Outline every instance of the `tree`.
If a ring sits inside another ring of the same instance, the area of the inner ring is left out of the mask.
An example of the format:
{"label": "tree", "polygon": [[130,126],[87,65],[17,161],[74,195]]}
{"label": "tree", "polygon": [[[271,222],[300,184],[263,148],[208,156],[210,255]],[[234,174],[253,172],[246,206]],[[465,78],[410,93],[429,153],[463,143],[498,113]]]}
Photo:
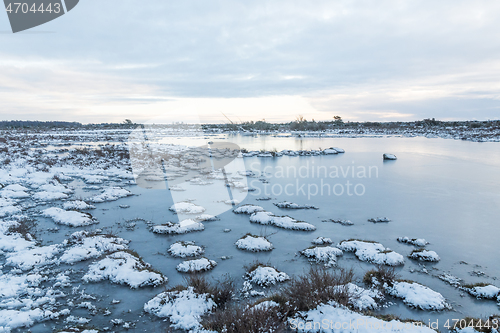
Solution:
{"label": "tree", "polygon": [[125,119],[123,123],[124,124],[128,125],[132,125],[134,123],[129,119]]}
{"label": "tree", "polygon": [[343,124],[343,121],[341,116],[336,115],[336,116],[333,117],[334,121],[337,125],[339,125]]}

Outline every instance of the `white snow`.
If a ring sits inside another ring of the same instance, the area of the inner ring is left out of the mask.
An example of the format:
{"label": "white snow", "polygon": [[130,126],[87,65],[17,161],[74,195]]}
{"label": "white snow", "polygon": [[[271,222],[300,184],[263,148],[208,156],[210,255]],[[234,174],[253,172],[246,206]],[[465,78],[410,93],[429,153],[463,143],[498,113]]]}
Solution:
{"label": "white snow", "polygon": [[55,223],[66,225],[74,227],[85,226],[98,223],[99,222],[88,213],[84,213],[75,211],[67,211],[60,208],[55,207],[51,207],[42,211],[42,214],[53,219]]}
{"label": "white snow", "polygon": [[390,286],[384,286],[384,289],[391,295],[402,299],[404,303],[411,307],[423,310],[442,310],[452,308],[447,303],[444,297],[439,293],[423,285],[413,282],[395,281],[392,287]]}
{"label": "white snow", "polygon": [[257,212],[261,212],[265,210],[260,206],[248,204],[247,205],[243,205],[233,210],[234,213],[239,214],[246,214],[250,215]]}
{"label": "white snow", "polygon": [[243,237],[234,244],[240,249],[254,252],[265,251],[272,251],[273,247],[272,243],[267,240],[266,238],[248,234]]}
{"label": "white snow", "polygon": [[173,244],[169,247],[168,251],[172,256],[177,257],[183,258],[188,257],[194,257],[198,255],[200,255],[204,253],[204,249],[201,247],[194,244],[194,242],[179,241]]}
{"label": "white snow", "polygon": [[213,269],[217,264],[214,260],[210,260],[206,258],[199,258],[201,259],[196,259],[184,261],[176,266],[177,271],[181,272],[190,273],[207,271]]}
{"label": "white snow", "polygon": [[98,257],[106,253],[127,249],[129,241],[116,237],[96,234],[94,235],[85,231],[83,232],[74,233],[67,243],[74,244],[64,252],[60,259],[63,262],[70,263],[70,264],[92,258]]}
{"label": "white snow", "polygon": [[63,204],[63,209],[68,210],[78,210],[95,209],[95,206],[89,204],[81,200],[76,200],[72,201],[68,201]]}
{"label": "white snow", "polygon": [[201,328],[201,316],[211,311],[216,305],[208,294],[199,294],[195,293],[193,287],[189,287],[188,289],[180,291],[162,292],[149,301],[144,306],[144,311],[162,318],[168,318],[171,323],[172,328],[177,329],[189,330]]}
{"label": "white snow", "polygon": [[370,316],[366,316],[348,309],[332,301],[327,304],[321,304],[315,309],[306,312],[302,312],[288,321],[292,329],[296,329],[300,332],[345,333],[371,333],[375,332],[388,333],[412,332],[417,333],[437,333],[428,327],[415,325],[412,323],[402,322],[397,320],[393,320],[389,322]]}
{"label": "white snow", "polygon": [[377,217],[375,218],[371,218],[367,220],[370,222],[377,223],[390,222],[391,220],[386,217]]}
{"label": "white snow", "polygon": [[200,215],[195,217],[195,219],[196,221],[205,222],[217,221],[219,218],[216,216],[215,216],[208,214],[202,214]]}
{"label": "white snow", "polygon": [[90,199],[91,201],[96,203],[100,203],[108,201],[114,201],[119,199],[125,197],[132,195],[133,194],[129,191],[120,187],[109,187],[105,189],[104,188],[101,194],[97,195]]}
{"label": "white snow", "polygon": [[83,276],[83,280],[87,282],[95,282],[107,279],[115,283],[128,285],[132,288],[136,288],[146,286],[157,286],[166,282],[168,279],[161,274],[152,271],[151,266],[136,256],[126,252],[118,251],[107,256],[103,259],[89,266],[89,271]]}
{"label": "white snow", "polygon": [[264,211],[262,212],[256,212],[250,216],[250,222],[265,225],[271,225],[282,228],[294,230],[313,231],[317,229],[314,225],[304,222],[300,222],[288,216],[276,216],[269,212]]}
{"label": "white snow", "polygon": [[477,298],[494,299],[498,297],[500,297],[500,288],[497,287],[493,285],[488,285],[484,286],[477,286],[470,288],[464,288],[468,293]]}
{"label": "white snow", "polygon": [[440,257],[438,255],[435,251],[423,250],[419,251],[413,251],[409,256],[409,258],[418,260],[423,261],[435,262],[440,261]]}
{"label": "white snow", "polygon": [[162,225],[153,226],[152,231],[159,234],[182,234],[194,231],[200,231],[204,230],[204,225],[201,223],[191,219],[186,219],[178,223],[168,222]]}
{"label": "white snow", "polygon": [[346,284],[348,295],[350,296],[349,303],[356,309],[360,311],[368,310],[372,310],[378,308],[378,305],[376,299],[383,299],[383,295],[380,291],[372,289],[366,289],[351,283]]}
{"label": "white snow", "polygon": [[337,256],[341,256],[343,254],[342,250],[335,247],[327,246],[315,246],[317,247],[312,247],[299,252],[303,255],[313,261],[319,263],[324,263],[325,267],[330,267],[336,265]]}
{"label": "white snow", "polygon": [[322,237],[318,237],[312,241],[313,244],[318,245],[329,245],[333,243],[334,242],[330,239],[332,238]]}
{"label": "white snow", "polygon": [[347,226],[349,226],[355,224],[349,220],[341,219],[330,219],[328,220],[324,220],[324,222],[331,222],[336,223]]}
{"label": "white snow", "polygon": [[382,244],[378,243],[364,241],[355,240],[343,241],[336,246],[343,251],[354,252],[358,259],[376,264],[383,264],[392,266],[403,265],[404,263],[404,257],[400,254],[393,251],[385,248]]}
{"label": "white snow", "polygon": [[286,209],[318,209],[318,207],[311,205],[302,205],[295,203],[285,201],[281,202],[280,202],[273,204],[279,208]]}
{"label": "white snow", "polygon": [[263,266],[259,266],[251,271],[246,274],[246,278],[251,282],[258,285],[263,286],[267,286],[274,285],[277,283],[286,281],[291,278],[284,272],[280,272],[273,267]]}
{"label": "white snow", "polygon": [[19,268],[24,271],[32,269],[34,267],[38,267],[43,266],[57,262],[57,259],[53,258],[61,251],[61,245],[50,245],[48,246],[36,247],[31,249],[27,249],[11,253],[6,253],[6,264],[12,266]]}
{"label": "white snow", "polygon": [[399,242],[413,245],[423,247],[429,244],[425,239],[415,239],[417,238],[409,239],[411,238],[404,236],[406,237],[400,237],[396,240]]}
{"label": "white snow", "polygon": [[180,202],[173,205],[169,208],[169,210],[177,213],[190,214],[200,214],[204,212],[206,208],[197,205],[190,202]]}
{"label": "white snow", "polygon": [[384,155],[383,153],[383,159],[386,160],[397,160],[397,159],[396,155],[392,154],[385,153]]}
{"label": "white snow", "polygon": [[27,240],[20,234],[16,232],[9,232],[9,228],[18,226],[21,222],[13,221],[0,221],[0,251],[16,252],[19,251],[34,247],[36,243],[32,240]]}

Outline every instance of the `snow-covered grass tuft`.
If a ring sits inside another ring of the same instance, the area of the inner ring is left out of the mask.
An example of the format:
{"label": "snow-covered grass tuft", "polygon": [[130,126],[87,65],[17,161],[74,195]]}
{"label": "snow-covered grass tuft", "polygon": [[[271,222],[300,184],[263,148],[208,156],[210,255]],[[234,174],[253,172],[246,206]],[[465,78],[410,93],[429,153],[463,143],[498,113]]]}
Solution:
{"label": "snow-covered grass tuft", "polygon": [[104,254],[127,249],[129,241],[110,235],[95,233],[91,233],[87,231],[80,231],[72,234],[69,239],[63,243],[71,246],[64,252],[60,259],[63,262],[72,264],[81,261],[98,257]]}
{"label": "snow-covered grass tuft", "polygon": [[382,244],[374,242],[358,240],[348,240],[340,242],[341,243],[336,246],[340,249],[347,252],[354,252],[357,258],[360,260],[376,264],[382,264],[391,266],[404,265],[404,258],[402,255],[384,247]]}
{"label": "snow-covered grass tuft", "polygon": [[389,294],[395,297],[401,298],[405,304],[413,308],[424,310],[443,310],[451,308],[443,296],[439,293],[427,287],[412,281],[395,281],[393,286],[385,286],[385,291]]}
{"label": "snow-covered grass tuft", "polygon": [[109,187],[104,189],[103,189],[102,193],[91,198],[91,201],[96,203],[100,203],[108,201],[114,201],[131,195],[133,194],[129,191],[120,187]]}
{"label": "snow-covered grass tuft", "polygon": [[377,217],[375,218],[371,218],[367,220],[370,222],[377,223],[390,222],[391,220],[386,217]]}
{"label": "snow-covered grass tuft", "polygon": [[273,247],[272,243],[268,241],[265,237],[253,235],[251,234],[247,234],[238,240],[235,244],[239,249],[255,252],[264,251],[272,251]]}
{"label": "snow-covered grass tuft", "polygon": [[312,241],[313,244],[318,245],[329,245],[333,243],[333,242],[330,238],[324,237],[318,237]]}
{"label": "snow-covered grass tuft", "polygon": [[413,250],[409,256],[409,258],[422,261],[435,262],[440,261],[440,258],[436,252],[422,249],[416,249],[418,250]]}
{"label": "snow-covered grass tuft", "polygon": [[311,205],[302,205],[290,202],[285,201],[281,202],[280,202],[273,204],[279,208],[286,209],[319,209],[318,207]]}
{"label": "snow-covered grass tuft", "polygon": [[[493,285],[484,283],[478,283],[476,284],[469,285],[465,285],[460,289],[462,289],[471,295],[479,299],[483,298],[484,299],[497,299],[500,295],[500,288],[497,287]],[[500,301],[500,299],[497,300]]]}
{"label": "snow-covered grass tuft", "polygon": [[266,286],[275,285],[276,283],[285,282],[291,278],[285,273],[279,271],[273,267],[262,265],[264,264],[256,264],[246,273],[245,278],[252,283],[256,284],[260,286]]}
{"label": "snow-covered grass tuft", "polygon": [[201,329],[200,321],[202,316],[209,312],[216,306],[215,302],[211,299],[209,294],[201,294],[195,293],[193,286],[184,290],[164,292],[156,296],[144,305],[144,311],[161,318],[168,318],[172,324],[172,328],[186,330]]}
{"label": "snow-covered grass tuft", "polygon": [[27,249],[11,253],[6,253],[6,264],[12,266],[19,268],[24,271],[29,270],[35,267],[40,267],[54,263],[57,263],[58,261],[55,257],[61,250],[61,245],[50,245],[48,246],[35,247],[31,249]]}
{"label": "snow-covered grass tuft", "polygon": [[98,282],[107,279],[114,283],[129,285],[132,289],[145,286],[157,286],[167,282],[167,278],[160,273],[153,270],[150,264],[146,263],[136,254],[130,251],[118,251],[107,256],[103,259],[89,266],[89,271],[83,276],[83,280],[87,282]]}
{"label": "snow-covered grass tuft", "polygon": [[195,231],[200,231],[204,230],[204,225],[201,223],[191,219],[187,219],[177,223],[168,222],[162,225],[157,225],[152,227],[152,232],[160,234],[182,234]]}
{"label": "snow-covered grass tuft", "polygon": [[304,222],[298,221],[288,216],[276,216],[269,212],[263,211],[265,212],[256,212],[250,216],[250,222],[265,225],[271,225],[285,229],[307,231],[313,231],[317,229],[314,225]]}
{"label": "snow-covered grass tuft", "polygon": [[217,265],[216,261],[207,259],[208,258],[202,258],[198,259],[188,260],[181,263],[176,266],[177,271],[187,273],[191,273],[202,272],[207,271],[212,269]]}
{"label": "snow-covered grass tuft", "polygon": [[336,265],[337,257],[343,255],[343,251],[335,247],[329,246],[314,246],[299,252],[304,256],[317,263],[324,263],[325,267],[330,267]]}
{"label": "snow-covered grass tuft", "polygon": [[410,239],[411,238],[404,236],[406,237],[398,237],[397,240],[398,242],[412,245],[417,246],[423,247],[429,244],[425,239],[418,239],[414,238]]}
{"label": "snow-covered grass tuft", "polygon": [[80,210],[95,209],[95,206],[89,204],[84,201],[80,200],[75,200],[73,201],[68,201],[63,204],[63,208],[66,210]]}
{"label": "snow-covered grass tuft", "polygon": [[239,214],[246,214],[250,215],[257,212],[261,212],[265,210],[260,206],[248,204],[247,205],[243,205],[233,210],[234,213]]}
{"label": "snow-covered grass tuft", "polygon": [[327,220],[323,220],[323,222],[331,222],[340,224],[346,226],[350,226],[355,224],[349,220],[341,219],[329,219]]}
{"label": "snow-covered grass tuft", "polygon": [[42,211],[42,214],[53,219],[55,223],[76,227],[85,226],[95,224],[99,222],[94,218],[93,218],[91,214],[82,212],[74,211],[67,211],[60,208],[55,207],[51,207]]}
{"label": "snow-covered grass tuft", "polygon": [[177,257],[183,258],[188,257],[194,257],[200,255],[204,253],[204,249],[202,247],[198,246],[193,242],[185,241],[178,241],[170,246],[168,250],[168,251],[172,256]]}
{"label": "snow-covered grass tuft", "polygon": [[180,202],[173,205],[169,208],[169,210],[176,213],[189,214],[200,214],[204,212],[206,208],[197,205],[190,202]]}

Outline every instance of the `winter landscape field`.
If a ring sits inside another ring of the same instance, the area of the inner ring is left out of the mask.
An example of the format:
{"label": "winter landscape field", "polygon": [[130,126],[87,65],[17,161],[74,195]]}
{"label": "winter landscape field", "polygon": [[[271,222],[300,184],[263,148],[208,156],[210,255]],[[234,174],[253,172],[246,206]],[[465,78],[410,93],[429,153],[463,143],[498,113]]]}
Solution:
{"label": "winter landscape field", "polygon": [[[498,141],[498,132],[484,140],[463,140],[437,132],[427,137],[420,134],[283,132],[203,130],[192,125],[100,129],[65,128],[2,130],[0,148],[0,332],[278,332],[282,331],[325,332],[417,332],[448,331],[475,332],[497,332],[500,297],[498,254],[500,203],[500,152],[497,142],[473,142],[478,141]],[[394,154],[396,159],[383,159],[383,154]]]}

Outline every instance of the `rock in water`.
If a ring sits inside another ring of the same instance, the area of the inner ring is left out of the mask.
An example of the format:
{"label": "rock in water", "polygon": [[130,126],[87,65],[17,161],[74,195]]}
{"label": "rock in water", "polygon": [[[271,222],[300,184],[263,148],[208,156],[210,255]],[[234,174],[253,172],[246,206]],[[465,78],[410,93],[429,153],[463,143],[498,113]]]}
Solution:
{"label": "rock in water", "polygon": [[386,160],[397,160],[397,159],[396,155],[392,154],[386,154],[388,153],[384,154],[383,155],[383,159]]}

